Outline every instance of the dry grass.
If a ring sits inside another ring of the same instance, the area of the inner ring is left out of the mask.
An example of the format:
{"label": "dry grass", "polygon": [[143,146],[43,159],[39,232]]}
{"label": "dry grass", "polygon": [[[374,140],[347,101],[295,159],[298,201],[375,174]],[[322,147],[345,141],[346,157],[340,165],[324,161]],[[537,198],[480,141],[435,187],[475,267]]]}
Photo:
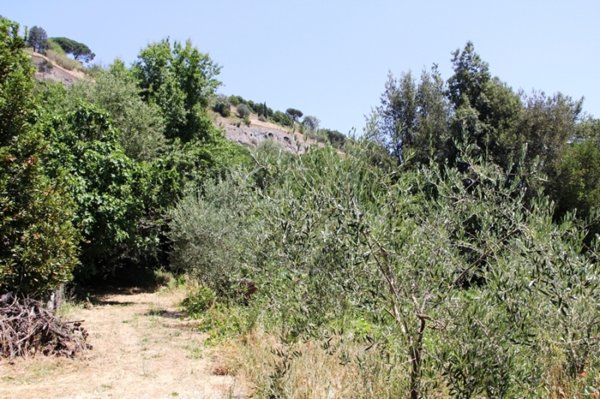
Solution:
{"label": "dry grass", "polygon": [[[324,348],[322,343],[315,341],[300,343],[287,347],[273,335],[255,330],[220,347],[218,354],[213,360],[215,367],[212,373],[222,375],[235,375],[247,385],[255,398],[324,399],[395,398],[408,396],[408,365],[400,358],[388,357],[376,346],[367,350],[365,344],[342,340],[338,337],[332,340],[328,348]],[[575,382],[565,373],[560,358],[554,357],[548,360],[547,371],[536,392],[529,392],[523,397],[531,397],[555,399],[575,399],[600,398],[600,376],[581,375]],[[442,375],[424,377],[424,398],[445,399],[452,397]]]}
{"label": "dry grass", "polygon": [[122,291],[98,296],[92,306],[72,307],[64,310],[72,317],[85,320],[84,325],[90,333],[89,341],[95,348],[74,359],[51,359],[42,357],[18,359],[12,364],[0,361],[0,398],[38,399],[43,398],[156,398],[176,397],[181,398],[212,398],[243,397],[243,389],[231,375],[214,375],[209,352],[204,347],[204,335],[197,332],[197,322],[183,318],[178,306],[186,292],[185,287],[173,288],[156,292],[146,292],[139,290]]}
{"label": "dry grass", "polygon": [[67,70],[72,71],[83,71],[84,69],[83,65],[78,61],[74,60],[63,54],[61,54],[53,50],[47,50],[46,57],[54,63]]}
{"label": "dry grass", "polygon": [[318,342],[312,341],[295,344],[289,347],[283,344],[273,336],[260,331],[254,331],[235,341],[231,342],[220,348],[219,358],[214,361],[222,369],[227,369],[231,373],[235,373],[250,386],[256,398],[274,397],[296,399],[394,398],[403,396],[406,391],[406,368],[386,363],[377,347],[366,351],[366,345],[344,342],[338,338],[331,340],[327,348]]}

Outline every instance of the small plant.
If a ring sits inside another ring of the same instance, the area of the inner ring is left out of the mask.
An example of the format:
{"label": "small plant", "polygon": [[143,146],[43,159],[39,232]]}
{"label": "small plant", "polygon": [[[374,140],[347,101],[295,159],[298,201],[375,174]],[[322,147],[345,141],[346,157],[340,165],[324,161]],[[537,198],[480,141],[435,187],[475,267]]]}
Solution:
{"label": "small plant", "polygon": [[199,287],[197,290],[184,299],[181,305],[188,313],[191,317],[197,317],[201,314],[209,309],[214,305],[216,300],[216,296],[215,292],[211,289],[207,287]]}
{"label": "small plant", "polygon": [[246,115],[243,120],[245,125],[248,126],[250,126],[251,122],[249,115]]}

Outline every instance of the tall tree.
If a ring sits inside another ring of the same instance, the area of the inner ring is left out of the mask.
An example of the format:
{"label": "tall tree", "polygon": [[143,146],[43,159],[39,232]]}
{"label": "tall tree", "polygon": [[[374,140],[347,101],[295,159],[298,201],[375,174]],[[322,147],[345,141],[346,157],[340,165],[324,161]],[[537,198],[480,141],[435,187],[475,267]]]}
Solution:
{"label": "tall tree", "polygon": [[303,116],[303,112],[297,109],[293,108],[289,108],[286,110],[286,114],[290,116],[294,122],[297,122],[299,118],[300,118]]}
{"label": "tall tree", "polygon": [[48,38],[46,31],[42,28],[38,26],[33,26],[29,31],[27,35],[27,45],[33,48],[36,52],[44,54],[48,46],[47,42]]}
{"label": "tall tree", "polygon": [[317,117],[308,115],[304,117],[302,124],[311,131],[314,132],[318,130],[320,122],[318,118]]}
{"label": "tall tree", "polygon": [[178,137],[185,141],[195,138],[205,138],[209,135],[213,125],[206,114],[209,98],[214,95],[216,88],[221,84],[216,78],[220,71],[220,67],[206,54],[202,53],[188,41],[184,45],[176,40],[173,44],[168,38],[159,42],[151,44],[141,51],[133,68],[133,72],[137,79],[142,90],[142,96],[146,101],[157,104],[161,109],[166,121],[166,135],[170,138]]}
{"label": "tall tree", "polygon": [[92,51],[86,44],[78,42],[72,39],[64,37],[55,37],[50,39],[60,46],[67,54],[71,54],[75,60],[86,62],[90,62],[95,58],[95,54]]}
{"label": "tall tree", "polygon": [[421,164],[427,164],[430,159],[442,164],[449,156],[449,148],[451,144],[449,128],[450,107],[448,101],[445,96],[445,85],[436,65],[429,72],[424,70],[417,88],[416,99],[417,112],[416,121],[416,129],[413,140],[412,147],[414,161]]}
{"label": "tall tree", "polygon": [[562,157],[570,139],[576,137],[576,124],[582,109],[582,100],[576,101],[560,93],[550,96],[543,93],[535,93],[524,97],[525,106],[516,128],[518,134],[515,141],[517,145],[527,146],[527,161],[532,162],[537,158],[542,169],[551,179],[555,172],[555,165]]}
{"label": "tall tree", "polygon": [[508,164],[509,153],[514,143],[514,128],[522,109],[521,101],[518,95],[509,87],[497,78],[492,77],[488,66],[475,51],[473,43],[469,41],[463,50],[456,50],[453,54],[452,62],[454,73],[448,80],[448,98],[454,109],[454,117],[452,121],[452,131],[455,140],[460,141],[466,140],[470,143],[476,144],[480,151],[490,157],[494,161],[504,165]]}
{"label": "tall tree", "polygon": [[18,34],[18,25],[6,20],[0,20],[0,291],[15,291],[20,295],[43,296],[59,284],[69,280],[73,268],[77,262],[77,247],[78,235],[71,222],[73,209],[71,197],[64,192],[61,176],[51,180],[45,173],[43,161],[48,145],[37,127],[30,124],[34,107],[32,92],[33,84],[33,73],[31,61],[23,51],[24,41]]}
{"label": "tall tree", "polygon": [[380,99],[380,105],[376,111],[379,117],[376,135],[378,141],[387,148],[394,157],[399,161],[404,160],[404,149],[412,144],[414,132],[416,125],[417,108],[416,99],[416,85],[411,73],[407,72],[397,79],[389,72],[387,82],[386,80],[385,90]]}

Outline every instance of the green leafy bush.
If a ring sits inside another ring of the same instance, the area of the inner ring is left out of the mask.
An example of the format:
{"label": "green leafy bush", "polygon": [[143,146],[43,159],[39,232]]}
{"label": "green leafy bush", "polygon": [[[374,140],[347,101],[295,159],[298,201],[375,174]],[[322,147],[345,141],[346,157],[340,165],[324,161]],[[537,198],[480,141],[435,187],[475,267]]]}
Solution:
{"label": "green leafy bush", "polygon": [[144,102],[139,96],[137,82],[121,61],[117,60],[108,70],[98,71],[95,75],[94,82],[82,82],[75,85],[69,93],[72,97],[84,99],[96,105],[109,113],[112,125],[117,131],[118,140],[128,157],[140,161],[147,161],[157,158],[164,149],[166,144],[165,135],[165,121],[161,114],[160,109],[156,104]]}
{"label": "green leafy bush", "polygon": [[252,223],[253,217],[252,210],[253,194],[245,188],[248,184],[242,176],[228,178],[222,181],[208,182],[198,191],[190,191],[170,213],[170,237],[173,243],[172,266],[176,271],[186,272],[198,278],[201,283],[217,292],[220,296],[230,297],[235,294],[235,282],[249,272],[248,268],[252,267],[256,256],[256,248],[252,243],[259,234],[258,226]]}
{"label": "green leafy bush", "polygon": [[229,117],[231,113],[230,108],[231,105],[227,98],[228,97],[219,97],[213,107],[213,110],[218,113],[223,117]]}
{"label": "green leafy bush", "polygon": [[78,262],[78,249],[79,235],[72,223],[74,212],[74,205],[71,197],[64,187],[64,179],[59,176],[54,179],[48,178],[43,171],[42,161],[47,144],[38,132],[26,131],[21,134],[13,141],[12,145],[0,147],[0,239],[2,243],[0,251],[0,291],[9,292],[36,297],[43,297],[59,285],[72,279],[72,271]]}
{"label": "green leafy bush", "polygon": [[110,274],[129,260],[135,258],[143,246],[138,230],[144,213],[143,192],[147,190],[142,184],[142,171],[138,165],[125,155],[118,142],[117,131],[112,127],[108,115],[93,106],[83,103],[73,111],[61,116],[46,116],[43,121],[45,133],[51,142],[46,158],[49,172],[55,177],[62,171],[68,171],[68,189],[75,200],[78,207],[73,221],[81,230],[83,237],[82,243],[81,266],[77,273],[81,278]]}
{"label": "green leafy bush", "polygon": [[[223,240],[219,241],[198,237],[188,241],[210,245],[196,250],[215,253],[215,247],[231,245],[237,254],[250,253],[245,262],[226,270],[227,276],[243,270],[259,287],[258,293],[269,305],[268,312],[284,342],[326,335],[331,326],[346,327],[340,320],[361,318],[377,326],[378,342],[395,345],[401,363],[410,365],[405,388],[414,397],[425,396],[443,381],[454,397],[532,397],[543,396],[540,384],[546,377],[548,362],[561,365],[573,383],[582,371],[599,367],[592,354],[597,353],[599,284],[598,249],[585,247],[586,230],[571,217],[558,224],[552,221],[553,207],[542,197],[531,207],[520,174],[507,175],[498,165],[472,157],[472,148],[462,149],[461,158],[468,168],[431,167],[418,170],[389,171],[377,162],[371,145],[350,145],[344,158],[329,149],[312,150],[300,157],[281,157],[269,152],[256,154],[258,193],[250,212],[228,207],[227,216],[217,215],[223,207],[198,207],[204,210],[193,224],[212,219],[211,225],[241,226],[239,232],[255,229],[264,233],[232,244],[221,238],[234,235],[222,227],[209,230]],[[237,184],[237,189],[253,196],[257,188]]]}
{"label": "green leafy bush", "polygon": [[216,301],[216,296],[215,292],[211,289],[207,287],[200,287],[191,293],[182,301],[181,305],[190,316],[195,317],[199,317],[203,313],[214,305]]}
{"label": "green leafy bush", "polygon": [[247,102],[240,96],[233,95],[228,98],[228,99],[231,105],[235,106],[236,107],[241,104],[245,104]]}
{"label": "green leafy bush", "polygon": [[72,199],[65,189],[63,169],[51,180],[46,173],[44,160],[48,146],[37,126],[31,126],[33,104],[32,99],[33,75],[31,62],[23,51],[24,44],[18,33],[18,25],[1,18],[0,26],[0,291],[13,291],[21,295],[42,297],[58,285],[70,280],[72,270],[77,263],[77,244],[79,236],[71,221],[74,209]]}
{"label": "green leafy bush", "polygon": [[247,104],[241,104],[236,107],[237,113],[240,118],[245,118],[250,116],[251,111]]}
{"label": "green leafy bush", "polygon": [[289,127],[293,126],[293,121],[291,117],[287,114],[280,111],[275,111],[272,117],[272,118],[274,122],[283,126],[289,126]]}

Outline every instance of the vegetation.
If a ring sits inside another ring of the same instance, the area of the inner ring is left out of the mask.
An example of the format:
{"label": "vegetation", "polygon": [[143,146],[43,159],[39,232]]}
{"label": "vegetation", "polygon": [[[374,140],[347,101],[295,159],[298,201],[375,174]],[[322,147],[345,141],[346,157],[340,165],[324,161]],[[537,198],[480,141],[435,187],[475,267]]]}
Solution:
{"label": "vegetation", "polygon": [[2,20],[0,36],[0,289],[44,299],[61,282],[96,285],[108,278],[147,269],[166,270],[193,278],[197,285],[181,306],[210,334],[213,345],[227,339],[237,347],[231,367],[254,384],[256,397],[371,397],[540,398],[597,396],[600,385],[600,210],[600,125],[596,119],[581,117],[581,103],[563,95],[519,94],[492,74],[471,43],[452,54],[453,74],[445,80],[436,68],[423,72],[418,81],[409,73],[388,77],[381,101],[368,122],[366,136],[350,140],[336,130],[320,129],[317,117],[305,116],[302,127],[325,144],[291,156],[268,144],[251,153],[226,140],[210,118],[209,107],[226,117],[232,105],[249,124],[251,113],[294,129],[303,113],[290,107],[285,113],[237,96],[217,97],[219,65],[191,44],[163,40],[146,46],[130,68],[120,61],[95,72],[94,81],[67,86],[36,82],[16,24]]}
{"label": "vegetation", "polygon": [[224,96],[220,96],[215,103],[212,110],[220,114],[221,116],[226,118],[230,116],[231,112],[231,104],[228,98]]}
{"label": "vegetation", "polygon": [[290,116],[294,122],[297,122],[299,118],[300,118],[304,115],[303,114],[300,110],[293,108],[289,108],[286,110],[286,114]]}
{"label": "vegetation", "polygon": [[200,52],[188,41],[184,44],[176,41],[172,43],[167,39],[151,44],[140,52],[138,59],[131,70],[136,78],[142,91],[142,98],[148,103],[156,104],[161,109],[166,121],[166,128],[165,133],[168,138],[179,138],[186,142],[195,139],[205,139],[211,135],[212,123],[205,112],[210,100],[220,83],[216,78],[220,70],[219,66],[210,59],[208,55]]}
{"label": "vegetation", "polygon": [[51,37],[52,42],[57,44],[65,53],[73,56],[75,60],[82,61],[86,63],[90,62],[94,59],[95,55],[88,46],[82,43],[76,41],[72,39],[64,37]]}
{"label": "vegetation", "polygon": [[2,165],[0,172],[0,239],[2,243],[0,254],[0,289],[4,291],[10,290],[20,294],[43,295],[59,284],[70,280],[71,272],[77,261],[77,246],[78,233],[71,222],[73,208],[72,199],[66,192],[60,172],[56,179],[51,179],[45,171],[42,160],[47,150],[47,143],[37,127],[30,124],[34,102],[32,94],[33,83],[31,62],[22,50],[24,42],[18,35],[18,25],[2,19],[0,25],[0,158]]}
{"label": "vegetation", "polygon": [[29,31],[26,37],[26,44],[30,47],[36,52],[44,54],[48,46],[48,37],[46,31],[42,28],[38,26],[33,26]]}
{"label": "vegetation", "polygon": [[251,111],[249,107],[245,104],[241,104],[236,107],[236,110],[239,117],[244,118],[248,117],[250,115]]}

